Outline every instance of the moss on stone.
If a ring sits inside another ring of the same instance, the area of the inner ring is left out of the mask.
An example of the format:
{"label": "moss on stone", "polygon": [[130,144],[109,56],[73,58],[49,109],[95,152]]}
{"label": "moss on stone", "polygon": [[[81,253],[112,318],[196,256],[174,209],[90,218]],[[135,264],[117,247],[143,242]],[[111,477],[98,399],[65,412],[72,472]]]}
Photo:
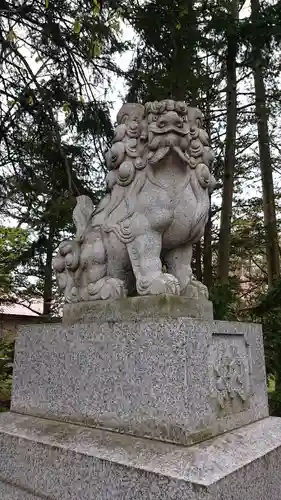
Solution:
{"label": "moss on stone", "polygon": [[159,295],[157,296],[130,297],[109,301],[101,301],[83,302],[65,305],[63,321],[66,324],[99,322],[142,321],[140,320],[171,317],[175,318],[180,317],[187,317],[206,320],[212,320],[213,316],[212,303],[204,299],[196,300],[184,296],[166,295]]}

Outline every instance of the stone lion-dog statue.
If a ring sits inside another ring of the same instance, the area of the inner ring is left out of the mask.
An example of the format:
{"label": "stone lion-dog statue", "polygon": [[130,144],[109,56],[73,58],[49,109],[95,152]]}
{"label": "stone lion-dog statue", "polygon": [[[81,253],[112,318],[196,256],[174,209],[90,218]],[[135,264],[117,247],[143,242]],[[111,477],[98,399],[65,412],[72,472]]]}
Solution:
{"label": "stone lion-dog statue", "polygon": [[207,296],[207,288],[193,278],[191,269],[192,245],[202,237],[209,214],[210,194],[217,183],[209,171],[214,157],[208,141],[208,135],[202,127],[203,115],[197,108],[189,107],[186,103],[172,100],[165,100],[140,104],[124,104],[118,114],[113,144],[107,155],[107,194],[96,208],[88,196],[79,196],[73,214],[76,231],[75,239],[61,242],[53,263],[59,288],[63,290],[66,302],[72,302],[113,299],[130,295],[157,295],[161,294],[190,295],[191,286],[200,295]]}

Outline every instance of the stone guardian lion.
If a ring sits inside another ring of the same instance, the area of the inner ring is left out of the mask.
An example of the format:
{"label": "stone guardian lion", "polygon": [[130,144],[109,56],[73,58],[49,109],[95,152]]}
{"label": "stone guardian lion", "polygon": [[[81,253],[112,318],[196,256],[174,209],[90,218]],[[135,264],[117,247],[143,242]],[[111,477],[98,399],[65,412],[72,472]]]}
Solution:
{"label": "stone guardian lion", "polygon": [[203,114],[196,108],[188,107],[185,102],[165,100],[144,104],[124,104],[119,112],[112,146],[107,155],[107,194],[96,209],[88,196],[79,196],[72,216],[77,230],[74,240],[62,241],[53,262],[59,286],[64,292],[66,302],[74,302],[116,298],[131,295],[157,295],[161,294],[190,295],[192,289],[206,296],[207,290],[203,285],[193,279],[191,267],[192,245],[202,237],[209,213],[209,197],[217,182],[209,171],[214,158],[208,142],[208,135],[202,127]]}

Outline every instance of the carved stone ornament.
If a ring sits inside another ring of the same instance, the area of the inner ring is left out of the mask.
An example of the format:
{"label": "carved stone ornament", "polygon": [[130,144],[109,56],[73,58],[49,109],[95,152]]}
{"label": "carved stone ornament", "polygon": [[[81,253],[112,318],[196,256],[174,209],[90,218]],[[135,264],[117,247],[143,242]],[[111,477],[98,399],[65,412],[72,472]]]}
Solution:
{"label": "carved stone ornament", "polygon": [[[131,295],[181,294],[207,297],[207,288],[193,279],[191,268],[192,245],[202,237],[208,217],[209,207],[209,195],[215,186],[216,182],[209,169],[213,161],[213,154],[208,144],[208,135],[202,127],[203,115],[198,109],[189,107],[183,102],[166,100],[144,104],[124,104],[118,114],[113,144],[107,155],[108,174],[106,179],[108,192],[96,208],[88,196],[79,196],[73,215],[77,236],[72,240],[62,241],[53,262],[59,288],[63,290],[66,302],[74,302],[116,298]],[[164,263],[167,272],[162,272]]]}
{"label": "carved stone ornament", "polygon": [[243,361],[237,349],[234,345],[224,347],[226,348],[219,355],[213,368],[215,381],[215,388],[217,396],[217,400],[220,408],[223,409],[229,404],[234,404],[237,399],[241,405],[248,399],[248,375]]}

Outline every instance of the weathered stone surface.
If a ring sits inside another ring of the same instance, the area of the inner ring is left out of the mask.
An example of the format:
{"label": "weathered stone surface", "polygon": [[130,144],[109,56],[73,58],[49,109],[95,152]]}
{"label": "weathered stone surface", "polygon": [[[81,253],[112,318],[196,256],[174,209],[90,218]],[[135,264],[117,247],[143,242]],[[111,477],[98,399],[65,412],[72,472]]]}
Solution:
{"label": "weathered stone surface", "polygon": [[186,444],[190,444],[268,416],[266,385],[261,327],[257,325],[211,321],[207,322],[184,318],[164,319],[95,324],[57,325],[39,325],[21,328],[16,348],[12,402],[12,409],[21,413],[71,421],[131,434]]}
{"label": "weathered stone surface", "polygon": [[[268,418],[245,427],[191,447],[186,447],[118,434],[100,430],[10,413],[0,415],[0,480],[12,484],[17,488],[15,497],[9,495],[6,484],[0,483],[0,493],[4,491],[5,500],[31,500],[35,497],[51,500],[158,500],[270,500],[280,500],[281,482],[281,419]],[[24,491],[20,494],[20,488],[26,489],[35,495],[30,497]]]}
{"label": "weathered stone surface", "polygon": [[159,295],[157,296],[135,297],[103,301],[93,301],[65,304],[63,310],[63,324],[82,323],[101,323],[113,321],[115,322],[140,321],[150,318],[154,320],[158,318],[167,318],[190,317],[207,320],[213,320],[213,307],[211,302],[206,299],[193,299],[182,296],[166,295]]}
{"label": "weathered stone surface", "polygon": [[1,500],[38,500],[42,499],[49,500],[45,497],[39,496],[31,492],[31,493],[25,489],[20,488],[0,481],[0,494]]}
{"label": "weathered stone surface", "polygon": [[[107,183],[108,191],[98,207],[94,207],[90,198],[84,195],[77,198],[77,204],[72,215],[76,228],[76,237],[72,240],[63,241],[54,260],[54,266],[59,286],[64,292],[66,302],[113,299],[134,293],[140,295],[160,295],[164,294],[191,295],[207,298],[207,287],[192,279],[191,261],[193,244],[203,236],[209,212],[209,195],[217,183],[210,171],[214,156],[209,144],[207,132],[203,128],[203,114],[196,108],[190,108],[186,103],[167,100],[151,102],[145,104],[125,103],[119,111],[113,144],[107,156]],[[163,273],[163,261],[167,269]]]}

